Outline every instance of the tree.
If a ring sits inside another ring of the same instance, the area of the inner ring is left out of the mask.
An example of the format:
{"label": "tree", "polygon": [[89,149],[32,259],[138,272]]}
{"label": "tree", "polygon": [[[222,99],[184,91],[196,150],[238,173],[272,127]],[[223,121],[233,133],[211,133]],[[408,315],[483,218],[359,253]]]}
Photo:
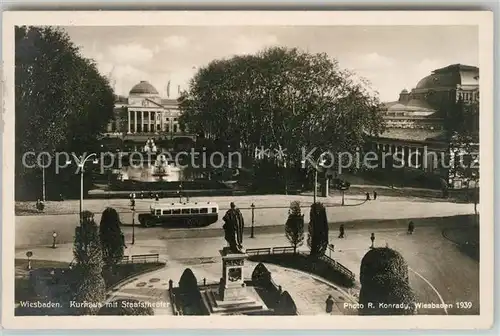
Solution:
{"label": "tree", "polygon": [[[38,194],[41,188],[31,182],[30,178],[39,178],[39,170],[29,168],[22,163],[23,154],[30,152],[47,152],[52,154],[56,151],[62,151],[80,153],[87,151],[97,140],[97,136],[103,132],[108,122],[113,117],[114,101],[113,91],[106,78],[100,75],[94,62],[81,56],[79,48],[74,45],[67,34],[61,28],[15,26],[15,101],[16,127],[15,131],[16,169],[16,194],[24,191],[25,195]],[[31,165],[36,164],[36,158],[30,155],[26,157],[26,164]],[[53,189],[61,184],[53,183]]]}
{"label": "tree", "polygon": [[446,129],[446,133],[449,144],[450,159],[449,166],[450,168],[448,172],[452,177],[460,179],[466,183],[467,189],[473,187],[473,200],[475,213],[477,216],[477,204],[479,201],[478,184],[480,176],[479,161],[479,113],[480,111],[478,99],[466,101],[460,96],[458,100],[445,106],[446,111],[447,110],[445,123]]}
{"label": "tree", "polygon": [[308,245],[310,248],[310,255],[317,257],[324,255],[325,252],[328,245],[328,230],[329,232],[326,210],[323,204],[319,203],[314,203],[311,205],[310,216],[309,230],[308,241]]}
{"label": "tree", "polygon": [[100,305],[105,299],[106,291],[106,286],[102,275],[103,263],[102,250],[97,227],[92,213],[86,210],[82,214],[82,219],[75,231],[74,254],[76,265],[73,271],[78,281],[77,290],[74,297],[74,301],[85,304],[82,307],[78,308],[78,312],[83,315],[95,315],[99,311]]}
{"label": "tree", "polygon": [[118,212],[114,209],[108,207],[103,211],[99,228],[100,236],[102,247],[104,262],[106,266],[111,267],[119,263],[123,259],[125,245],[124,236],[120,227],[121,223]]}
{"label": "tree", "polygon": [[294,253],[296,253],[298,247],[302,246],[304,239],[304,216],[301,212],[300,202],[295,201],[290,204],[289,216],[285,225],[285,232],[286,236],[290,243],[294,248]]}
{"label": "tree", "polygon": [[[242,152],[253,155],[256,148],[276,150],[281,147],[286,150],[286,157],[276,161],[276,167],[282,165],[291,168],[301,162],[303,148],[308,152],[316,148],[313,155],[318,156],[320,152],[327,150],[334,152],[355,152],[357,148],[362,148],[368,134],[375,135],[379,134],[383,127],[383,120],[379,110],[379,100],[366,81],[340,68],[337,61],[329,58],[326,54],[311,54],[295,49],[273,47],[262,51],[254,55],[237,56],[227,59],[213,61],[205,67],[200,68],[191,81],[189,88],[179,100],[183,114],[179,122],[185,124],[190,130],[209,139],[221,139],[225,141],[240,144]],[[338,159],[333,163],[338,166]]]}

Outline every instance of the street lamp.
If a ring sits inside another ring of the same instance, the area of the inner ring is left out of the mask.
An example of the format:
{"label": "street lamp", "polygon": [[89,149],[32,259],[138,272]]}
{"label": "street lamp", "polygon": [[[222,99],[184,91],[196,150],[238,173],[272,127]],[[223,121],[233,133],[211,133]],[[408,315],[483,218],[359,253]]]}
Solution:
{"label": "street lamp", "polygon": [[55,231],[54,231],[52,235],[53,239],[52,248],[54,248],[55,250],[56,246],[56,239],[58,235]]}
{"label": "street lamp", "polygon": [[32,255],[33,257],[33,253],[32,251],[28,251],[27,250],[26,255],[28,259],[28,264],[27,269],[30,270],[32,269],[31,260]]}
{"label": "street lamp", "polygon": [[[77,164],[77,165],[80,169],[80,198],[79,211],[80,221],[82,221],[83,204],[84,190],[84,166],[87,161],[91,158],[96,156],[98,154],[94,153],[91,153],[82,160],[82,162]],[[97,165],[98,161],[97,158],[94,158],[93,163]]]}
{"label": "street lamp", "polygon": [[131,244],[134,245],[135,243],[135,193],[131,195],[131,199],[130,203],[132,212],[132,240]]}
{"label": "street lamp", "polygon": [[[318,178],[318,172],[323,171],[324,165],[326,161],[326,160],[322,154],[319,159],[317,164],[315,164],[313,165],[314,169],[314,182],[313,199],[313,203],[316,203],[317,196]],[[301,160],[303,161],[301,162],[304,167],[305,164],[305,160]]]}
{"label": "street lamp", "polygon": [[252,216],[251,217],[251,236],[249,237],[254,238],[254,212],[255,206],[253,202],[251,205]]}

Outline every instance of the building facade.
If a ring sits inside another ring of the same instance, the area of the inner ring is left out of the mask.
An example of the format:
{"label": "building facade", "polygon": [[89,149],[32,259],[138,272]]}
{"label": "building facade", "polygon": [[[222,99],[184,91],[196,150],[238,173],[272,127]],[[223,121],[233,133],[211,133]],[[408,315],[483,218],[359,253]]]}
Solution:
{"label": "building facade", "polygon": [[[474,104],[479,102],[479,71],[477,67],[458,64],[454,64],[446,67],[434,70],[431,74],[420,80],[410,92],[406,90],[402,90],[397,101],[384,103],[382,109],[383,117],[386,123],[386,131],[373,141],[376,151],[394,154],[399,152],[405,165],[436,173],[448,180],[448,186],[452,188],[462,188],[464,184],[462,178],[450,174],[450,169],[446,168],[450,161],[450,157],[461,153],[450,153],[451,144],[446,131],[445,122],[455,110],[450,107],[460,101],[466,104]],[[479,131],[479,118],[476,125],[470,125],[472,129]]]}
{"label": "building facade", "polygon": [[181,130],[179,123],[179,118],[181,114],[177,100],[173,99],[166,99],[161,97],[155,87],[146,81],[141,81],[130,90],[128,97],[118,96],[115,103],[115,118],[108,125],[108,135],[120,136],[127,140],[134,140],[143,141],[144,139],[155,138],[173,139],[177,137],[194,137]]}

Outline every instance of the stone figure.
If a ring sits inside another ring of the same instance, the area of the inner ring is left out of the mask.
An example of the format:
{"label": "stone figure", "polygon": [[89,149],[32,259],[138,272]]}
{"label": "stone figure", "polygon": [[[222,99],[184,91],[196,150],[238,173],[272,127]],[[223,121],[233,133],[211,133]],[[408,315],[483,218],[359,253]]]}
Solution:
{"label": "stone figure", "polygon": [[224,222],[223,228],[225,233],[225,238],[229,245],[230,253],[243,253],[243,248],[242,244],[243,240],[243,236],[244,220],[240,210],[237,208],[233,202],[231,202],[230,207],[223,218]]}

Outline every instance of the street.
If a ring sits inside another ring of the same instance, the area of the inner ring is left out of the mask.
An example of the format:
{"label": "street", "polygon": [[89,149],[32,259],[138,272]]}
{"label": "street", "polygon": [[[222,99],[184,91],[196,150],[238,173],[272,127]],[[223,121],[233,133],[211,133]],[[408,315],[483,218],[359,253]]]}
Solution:
{"label": "street", "polygon": [[[387,227],[385,222],[373,223],[371,227],[362,227],[346,228],[346,239],[337,239],[338,231],[330,231],[330,243],[335,245],[335,251],[330,256],[354,272],[358,278],[361,259],[368,250],[370,244],[369,237],[371,232],[376,232],[375,246],[388,246],[400,252],[408,263],[410,270],[410,283],[417,295],[418,304],[436,304],[462,302],[472,302],[471,309],[421,309],[418,314],[477,314],[479,310],[479,263],[461,252],[455,244],[442,236],[443,228],[468,228],[467,224],[456,220],[443,224],[420,226],[417,222],[415,235],[407,235],[404,222],[397,227]],[[152,234],[143,234],[136,242],[135,246],[129,245],[125,252],[128,255],[136,254],[159,253],[161,258],[169,263],[165,269],[154,274],[165,282],[170,278],[177,281],[185,267],[191,267],[199,279],[204,277],[211,281],[217,280],[220,276],[220,256],[219,251],[226,243],[221,235],[216,237],[178,238],[158,239]],[[55,250],[45,246],[32,246],[34,267],[37,259],[72,261],[72,243],[59,245]],[[246,236],[244,242],[245,248],[254,248],[278,246],[289,246],[283,232],[272,234],[260,234],[253,239]],[[18,248],[16,252],[16,258],[24,259],[27,248]],[[144,275],[128,286],[133,288],[136,282],[140,282],[151,275]],[[301,284],[294,282],[293,286],[300,288]],[[307,250],[305,245],[300,249]]]}
{"label": "street", "polygon": [[[472,205],[446,202],[435,203],[424,199],[407,199],[400,197],[381,197],[374,201],[362,202],[354,200],[347,204],[359,204],[343,206],[338,205],[335,198],[320,198],[319,200],[325,204],[332,204],[327,210],[328,222],[333,223],[357,221],[397,220],[411,218],[421,218],[442,217],[473,214],[474,210]],[[253,202],[256,206],[254,213],[254,224],[257,233],[264,227],[283,227],[288,214],[288,208],[291,201],[298,200],[303,204],[302,211],[307,224],[309,220],[309,207],[305,202],[311,199],[304,196],[269,195],[271,196],[253,196],[216,198],[220,208],[218,222],[204,228],[192,229],[188,235],[197,236],[200,231],[206,230],[214,232],[220,232],[223,225],[222,218],[230,201],[234,201],[242,209],[246,230],[250,229],[252,222],[252,210],[248,208]],[[78,224],[78,216],[76,212],[72,214],[51,215],[16,216],[15,247],[52,244],[52,231],[57,232],[59,243],[72,242],[75,228]],[[91,207],[95,214],[95,219],[98,224],[100,220],[100,214],[108,206],[113,206],[119,211],[126,234],[131,233],[132,214],[126,207],[126,200],[101,200],[97,202],[86,199],[84,209]],[[138,235],[155,235],[159,237],[173,235],[177,237],[186,237],[185,233],[174,233],[179,229],[165,228],[157,228],[143,229],[138,227],[137,215],[135,221],[136,226],[135,230]],[[146,200],[137,203],[138,212],[147,210],[152,201]],[[79,202],[73,202],[76,207]],[[267,207],[260,210],[259,207]]]}

